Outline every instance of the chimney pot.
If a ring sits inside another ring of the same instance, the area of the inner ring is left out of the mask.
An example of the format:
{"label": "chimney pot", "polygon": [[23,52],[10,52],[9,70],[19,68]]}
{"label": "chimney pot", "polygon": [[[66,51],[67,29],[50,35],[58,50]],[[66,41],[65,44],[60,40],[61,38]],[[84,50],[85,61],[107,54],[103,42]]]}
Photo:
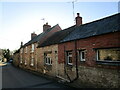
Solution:
{"label": "chimney pot", "polygon": [[77,13],[77,16],[79,16],[79,13]]}

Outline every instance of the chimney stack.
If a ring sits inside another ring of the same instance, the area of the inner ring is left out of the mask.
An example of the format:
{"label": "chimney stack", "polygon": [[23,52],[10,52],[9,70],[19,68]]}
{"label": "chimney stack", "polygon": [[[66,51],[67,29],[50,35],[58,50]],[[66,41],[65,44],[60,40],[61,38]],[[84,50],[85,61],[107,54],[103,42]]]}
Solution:
{"label": "chimney stack", "polygon": [[44,32],[52,27],[49,25],[48,24],[48,23],[47,23],[43,25],[43,32]]}
{"label": "chimney stack", "polygon": [[24,46],[23,45],[23,42],[21,42],[21,46],[20,47]]}
{"label": "chimney stack", "polygon": [[80,26],[82,23],[82,16],[81,18],[79,13],[77,13],[77,17],[75,18],[76,20],[76,26]]}
{"label": "chimney stack", "polygon": [[36,35],[34,31],[32,34],[31,32],[31,40],[35,37],[37,36],[37,33]]}

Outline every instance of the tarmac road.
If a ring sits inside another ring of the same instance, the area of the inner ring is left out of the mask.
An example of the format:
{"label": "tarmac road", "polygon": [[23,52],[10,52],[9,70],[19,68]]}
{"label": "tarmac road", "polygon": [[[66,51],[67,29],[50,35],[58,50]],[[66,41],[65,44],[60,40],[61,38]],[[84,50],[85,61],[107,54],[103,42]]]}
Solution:
{"label": "tarmac road", "polygon": [[10,64],[7,65],[2,67],[2,87],[3,89],[8,88],[69,88],[69,87],[62,84],[56,82],[52,80],[45,78],[44,78],[40,76],[35,75],[29,72],[24,71],[21,69],[15,67]]}

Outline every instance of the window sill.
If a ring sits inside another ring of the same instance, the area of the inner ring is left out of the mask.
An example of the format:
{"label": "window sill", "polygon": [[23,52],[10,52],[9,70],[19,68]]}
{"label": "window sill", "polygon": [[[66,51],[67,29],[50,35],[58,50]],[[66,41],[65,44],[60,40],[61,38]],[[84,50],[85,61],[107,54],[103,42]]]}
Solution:
{"label": "window sill", "polygon": [[72,66],[73,64],[72,63],[68,63],[67,65]]}
{"label": "window sill", "polygon": [[52,64],[46,64],[44,65],[51,66],[52,66]]}
{"label": "window sill", "polygon": [[34,51],[31,51],[31,53],[34,53]]}
{"label": "window sill", "polygon": [[116,66],[120,66],[120,61],[96,61],[97,64],[103,65],[107,65]]}
{"label": "window sill", "polygon": [[84,63],[86,61],[79,61]]}
{"label": "window sill", "polygon": [[66,67],[72,68],[73,66],[73,64],[66,64]]}

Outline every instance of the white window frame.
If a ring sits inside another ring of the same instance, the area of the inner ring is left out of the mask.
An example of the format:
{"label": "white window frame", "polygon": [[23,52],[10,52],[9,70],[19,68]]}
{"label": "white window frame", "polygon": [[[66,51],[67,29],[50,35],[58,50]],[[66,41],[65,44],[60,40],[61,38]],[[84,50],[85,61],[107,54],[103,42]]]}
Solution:
{"label": "white window frame", "polygon": [[[67,54],[67,64],[69,65],[73,65],[72,61],[71,63],[69,59],[71,57],[72,59],[72,51],[68,51]],[[70,56],[70,54],[71,54],[71,55]]]}
{"label": "white window frame", "polygon": [[45,64],[50,65],[52,65],[52,59],[50,57],[46,57],[45,60]]}
{"label": "white window frame", "polygon": [[[97,53],[96,56],[97,54],[96,58],[97,56],[97,61],[101,61],[114,62],[120,62],[120,61],[114,60],[116,61],[112,60],[99,60],[99,56],[98,53],[99,55],[98,51],[101,50],[110,50],[108,49],[97,49]],[[114,48],[109,48],[112,49],[116,49]],[[120,48],[119,49],[120,51]]]}
{"label": "white window frame", "polygon": [[33,44],[32,43],[31,52],[34,52],[35,48],[35,45]]}
{"label": "white window frame", "polygon": [[[85,50],[81,50],[80,52],[79,50],[79,56],[81,63],[83,61],[84,63],[85,59]],[[84,53],[84,57],[83,59],[83,54],[81,53]]]}
{"label": "white window frame", "polygon": [[20,57],[20,63],[22,64],[23,63],[22,54]]}
{"label": "white window frame", "polygon": [[32,64],[29,65],[34,66],[34,58],[32,54],[31,61],[30,63]]}
{"label": "white window frame", "polygon": [[22,65],[22,59],[21,57],[20,62]]}
{"label": "white window frame", "polygon": [[25,58],[25,65],[27,65],[27,60]]}
{"label": "white window frame", "polygon": [[52,65],[52,61],[51,57],[50,57],[46,55],[50,53],[46,53],[45,58],[45,64],[48,65]]}

